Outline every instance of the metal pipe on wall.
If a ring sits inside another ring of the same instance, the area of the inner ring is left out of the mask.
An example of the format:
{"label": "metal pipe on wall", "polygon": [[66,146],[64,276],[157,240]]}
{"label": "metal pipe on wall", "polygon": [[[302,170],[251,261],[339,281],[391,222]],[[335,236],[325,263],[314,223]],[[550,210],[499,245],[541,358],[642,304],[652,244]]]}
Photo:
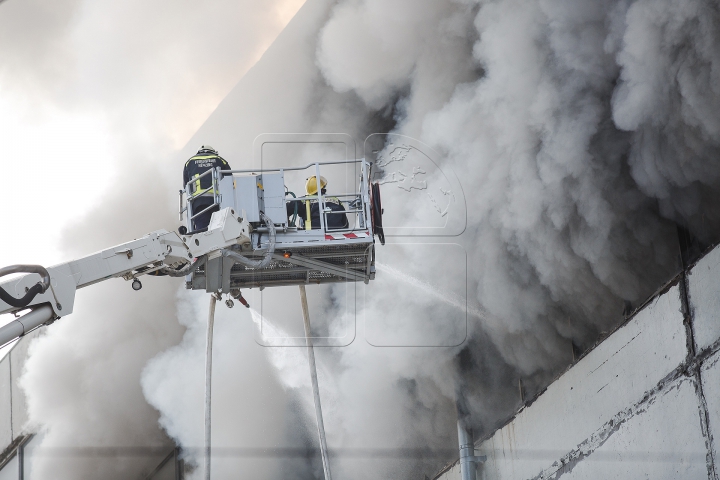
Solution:
{"label": "metal pipe on wall", "polygon": [[465,427],[462,420],[458,419],[457,423],[460,460],[461,476],[462,480],[476,480],[476,466],[472,459],[474,456],[474,437],[471,429]]}
{"label": "metal pipe on wall", "polygon": [[477,480],[477,467],[478,463],[482,463],[486,460],[486,456],[475,456],[475,449],[473,432],[470,426],[466,424],[467,418],[458,418],[457,423],[460,458],[461,480]]}

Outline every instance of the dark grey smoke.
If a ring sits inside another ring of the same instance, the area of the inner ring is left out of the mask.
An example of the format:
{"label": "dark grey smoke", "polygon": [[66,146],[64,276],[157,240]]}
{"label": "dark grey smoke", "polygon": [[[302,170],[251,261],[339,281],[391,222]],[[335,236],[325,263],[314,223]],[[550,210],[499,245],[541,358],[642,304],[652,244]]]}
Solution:
{"label": "dark grey smoke", "polygon": [[[711,1],[578,1],[420,2],[341,2],[322,31],[317,60],[327,81],[339,92],[354,91],[371,108],[394,106],[397,120],[394,131],[417,136],[444,154],[444,165],[460,173],[468,204],[469,227],[464,239],[472,267],[470,277],[472,296],[492,317],[472,326],[475,334],[461,354],[465,367],[454,369],[481,432],[499,420],[518,403],[488,406],[511,389],[480,379],[507,378],[507,366],[534,392],[571,361],[574,349],[584,349],[621,320],[624,302],[636,306],[678,270],[677,224],[709,243],[718,236],[718,108],[718,10]],[[490,340],[506,367],[482,357]],[[427,107],[426,97],[447,100]],[[438,66],[450,64],[462,66],[449,71]]]}

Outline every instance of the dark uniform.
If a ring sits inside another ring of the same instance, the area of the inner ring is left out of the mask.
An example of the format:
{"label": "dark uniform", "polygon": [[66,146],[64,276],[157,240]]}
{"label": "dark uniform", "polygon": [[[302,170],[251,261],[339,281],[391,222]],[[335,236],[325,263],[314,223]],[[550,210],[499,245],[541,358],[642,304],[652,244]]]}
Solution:
{"label": "dark uniform", "polygon": [[[348,228],[348,219],[346,213],[328,213],[326,216],[326,230],[339,229],[344,229]],[[295,205],[297,205],[297,215],[307,223],[307,208],[305,200],[292,200],[287,203],[287,210],[288,216],[292,216],[295,210]],[[310,217],[311,229],[321,229],[319,205],[318,200],[310,200]],[[334,212],[345,212],[345,208],[337,198],[333,197],[324,197],[325,206]]]}
{"label": "dark uniform", "polygon": [[[194,178],[198,177],[203,173],[210,169],[219,167],[223,170],[231,170],[228,162],[218,155],[217,151],[208,146],[203,146],[196,155],[190,158],[186,163],[183,172],[183,187]],[[192,207],[193,215],[203,210],[214,203],[213,198],[213,192],[211,189],[192,202]],[[195,218],[192,223],[192,231],[202,231],[208,227],[212,213],[220,209],[216,206]],[[197,180],[191,186],[191,194],[210,188],[212,184],[211,174],[209,174]]]}

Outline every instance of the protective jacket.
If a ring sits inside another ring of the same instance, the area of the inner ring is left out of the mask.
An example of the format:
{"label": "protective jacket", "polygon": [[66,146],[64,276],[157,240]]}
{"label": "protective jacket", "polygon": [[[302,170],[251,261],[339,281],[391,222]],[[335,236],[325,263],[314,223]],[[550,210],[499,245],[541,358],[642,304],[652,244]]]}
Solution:
{"label": "protective jacket", "polygon": [[[183,172],[183,184],[184,186],[192,179],[199,176],[208,170],[213,168],[220,167],[224,170],[231,170],[228,162],[218,155],[210,153],[201,152],[190,158],[186,163]],[[205,189],[210,188],[212,184],[211,174],[208,174],[195,182],[192,189],[192,193]],[[210,191],[206,194],[213,194]]]}
{"label": "protective jacket", "polygon": [[[316,200],[298,200],[287,202],[287,212],[289,216],[293,215],[297,204],[297,215],[307,223],[307,212],[309,203],[311,229],[320,229],[321,225],[320,220],[319,202]],[[327,230],[348,228],[348,221],[345,209],[339,200],[334,197],[324,197],[325,206],[333,212],[344,212],[342,213],[328,213],[326,216],[326,228]]]}

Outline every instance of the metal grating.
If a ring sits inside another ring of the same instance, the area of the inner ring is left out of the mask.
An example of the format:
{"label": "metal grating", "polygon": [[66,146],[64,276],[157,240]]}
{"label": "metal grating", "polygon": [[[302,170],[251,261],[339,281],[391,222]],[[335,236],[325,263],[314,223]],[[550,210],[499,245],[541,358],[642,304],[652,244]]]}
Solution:
{"label": "metal grating", "polygon": [[[269,265],[261,269],[257,269],[238,264],[233,265],[230,274],[230,288],[242,288],[293,285],[312,283],[321,283],[344,282],[351,281],[344,276],[310,267],[301,266],[278,259],[272,261]],[[365,278],[370,264],[371,246],[365,243],[356,243],[352,244],[341,244],[312,247],[300,247],[275,250],[277,254],[287,251],[317,260],[333,266],[354,271]],[[188,287],[195,289],[204,289],[206,284],[206,272],[204,267],[199,267],[195,273]],[[262,252],[252,252],[256,254],[248,258],[261,258]]]}

